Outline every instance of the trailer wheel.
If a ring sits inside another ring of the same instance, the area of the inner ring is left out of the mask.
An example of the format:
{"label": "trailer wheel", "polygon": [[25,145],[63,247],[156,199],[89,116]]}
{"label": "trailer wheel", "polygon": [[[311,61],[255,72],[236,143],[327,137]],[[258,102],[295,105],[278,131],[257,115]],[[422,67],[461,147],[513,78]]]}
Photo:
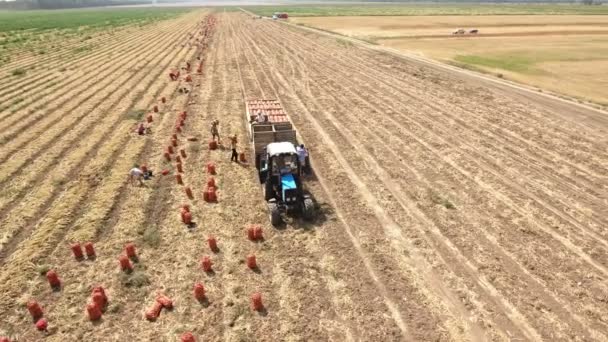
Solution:
{"label": "trailer wheel", "polygon": [[269,203],[268,206],[270,214],[270,216],[271,224],[276,227],[280,225],[282,220],[281,219],[279,208],[277,204],[275,203]]}
{"label": "trailer wheel", "polygon": [[303,214],[304,219],[308,221],[312,221],[314,218],[315,210],[313,201],[309,198],[305,198],[303,202],[302,212]]}
{"label": "trailer wheel", "polygon": [[270,180],[270,178],[267,178],[264,189],[264,197],[266,201],[267,201],[275,197],[273,188],[272,183]]}

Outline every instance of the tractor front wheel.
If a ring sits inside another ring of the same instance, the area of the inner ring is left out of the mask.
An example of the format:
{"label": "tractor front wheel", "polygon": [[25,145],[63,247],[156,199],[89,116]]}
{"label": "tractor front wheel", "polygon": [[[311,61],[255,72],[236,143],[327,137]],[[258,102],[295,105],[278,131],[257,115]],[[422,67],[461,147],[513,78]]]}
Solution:
{"label": "tractor front wheel", "polygon": [[271,224],[276,227],[280,225],[282,220],[281,219],[279,208],[277,204],[275,203],[269,203],[268,206],[270,214],[270,216]]}
{"label": "tractor front wheel", "polygon": [[271,199],[275,197],[273,188],[272,183],[269,178],[268,178],[265,183],[264,190],[264,197],[266,201],[269,201]]}
{"label": "tractor front wheel", "polygon": [[304,219],[308,221],[312,221],[314,218],[314,213],[315,209],[314,206],[314,202],[309,198],[305,198],[303,202],[302,212],[303,214]]}

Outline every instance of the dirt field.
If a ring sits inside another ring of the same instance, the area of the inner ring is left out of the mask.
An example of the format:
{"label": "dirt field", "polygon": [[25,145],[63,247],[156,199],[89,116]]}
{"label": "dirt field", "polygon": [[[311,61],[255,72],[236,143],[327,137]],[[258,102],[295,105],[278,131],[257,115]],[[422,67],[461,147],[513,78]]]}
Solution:
{"label": "dirt field", "polygon": [[[1,112],[0,225],[3,231],[0,246],[0,333],[18,340],[141,340],[177,341],[183,331],[192,331],[199,340],[258,341],[375,341],[481,341],[492,340],[605,341],[608,337],[608,237],[606,232],[608,120],[600,112],[584,112],[595,124],[580,120],[564,104],[524,101],[509,92],[488,87],[328,37],[238,13],[219,13],[210,46],[197,49],[194,40],[207,13],[198,11],[114,39],[104,52],[121,51],[114,60],[96,57],[81,62],[62,87],[15,113]],[[311,154],[315,174],[305,182],[317,202],[321,214],[312,224],[296,220],[282,229],[271,228],[254,166],[230,163],[229,149],[208,150],[209,122],[219,118],[221,137],[237,133],[240,149],[248,150],[243,100],[253,98],[280,98]],[[184,109],[188,115],[177,145],[185,150],[182,178],[195,197],[190,200],[175,180],[175,164],[164,161],[163,155],[174,131],[175,120]],[[95,285],[103,285],[111,302],[101,322],[89,323],[84,309]],[[169,69],[197,62],[197,55],[204,60],[203,74],[193,74],[193,84],[169,81]],[[126,176],[133,163],[147,164],[157,175],[143,187],[128,186]],[[219,203],[204,203],[201,193],[207,181],[206,164],[216,163]],[[47,333],[37,332],[24,304],[31,299],[40,301],[50,325]],[[140,257],[129,276],[120,272],[118,258],[127,242],[135,242]],[[162,312],[156,323],[143,318],[159,292],[173,298],[175,309]],[[96,260],[75,261],[69,243],[94,241]],[[141,138],[130,130],[156,103],[152,134]],[[259,244],[247,240],[245,228],[250,224],[262,224],[265,240]],[[184,202],[190,205],[196,226],[189,229],[179,219],[179,209]],[[56,270],[64,285],[53,293],[41,271]],[[260,291],[266,309],[260,313],[250,310],[250,294]],[[208,301],[199,304],[192,295],[195,282],[205,283]],[[199,266],[202,256],[212,257],[214,273],[204,273]],[[248,271],[243,260],[254,252],[260,272]],[[218,239],[219,253],[210,252],[205,241],[211,234]],[[42,103],[38,116],[23,115]],[[176,91],[184,86],[192,90],[187,96]],[[2,93],[16,90],[8,82]]]}
{"label": "dirt field", "polygon": [[[382,45],[417,54],[445,62],[487,72],[544,89],[585,100],[608,105],[608,98],[604,90],[608,84],[606,80],[608,57],[608,15],[546,15],[472,16],[458,15],[454,16],[435,16],[331,17],[291,18],[294,22],[368,40]],[[479,29],[479,35],[453,35],[452,32],[461,29]]]}

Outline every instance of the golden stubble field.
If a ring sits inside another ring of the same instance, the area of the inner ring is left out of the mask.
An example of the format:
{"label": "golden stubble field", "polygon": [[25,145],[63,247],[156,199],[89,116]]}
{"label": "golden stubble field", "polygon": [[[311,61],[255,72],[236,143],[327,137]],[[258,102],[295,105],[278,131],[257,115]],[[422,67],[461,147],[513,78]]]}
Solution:
{"label": "golden stubble field", "polygon": [[[608,101],[608,94],[605,90],[608,85],[608,15],[552,15],[467,16],[452,16],[317,17],[291,18],[294,22],[359,38],[389,47],[472,69],[479,70],[561,94],[606,105]],[[452,32],[461,29],[479,29],[479,34],[453,35]]]}
{"label": "golden stubble field", "polygon": [[[594,126],[576,116],[566,104],[522,99],[506,89],[481,86],[464,78],[337,39],[268,20],[255,20],[242,13],[209,13],[203,9],[145,27],[130,27],[74,62],[54,54],[48,68],[35,68],[26,97],[33,99],[0,112],[0,228],[0,336],[8,335],[12,341],[176,341],[184,331],[192,331],[199,341],[522,341],[604,341],[608,339],[608,242],[606,205],[608,184],[604,168],[608,160],[605,116],[593,111],[584,112],[585,118],[595,117]],[[271,228],[256,171],[249,163],[231,163],[229,148],[208,149],[209,122],[220,119],[220,135],[238,134],[238,149],[248,153],[244,99],[279,98],[311,154],[314,174],[304,181],[318,204],[319,215],[312,223],[295,219],[282,228]],[[85,309],[94,286],[104,286],[110,302],[101,320],[91,323]],[[145,164],[157,174],[142,187],[128,185],[126,175],[134,163]],[[160,293],[173,299],[175,305],[151,323],[144,317]],[[138,257],[133,273],[121,273],[118,260],[129,242],[136,244]],[[206,165],[215,162],[218,202],[206,203],[201,195],[209,180]],[[49,324],[47,332],[37,331],[25,303],[37,299]],[[93,241],[98,258],[75,261],[69,245]],[[154,116],[152,132],[144,137],[133,132],[133,127],[147,115]],[[65,67],[75,71],[50,88],[41,83]],[[246,228],[250,223],[262,226],[264,241],[248,241]],[[44,275],[48,269],[56,270],[63,284],[53,292]],[[180,209],[187,203],[196,224],[188,227],[180,219]],[[14,78],[2,90],[5,99],[28,79]],[[207,299],[199,302],[192,294],[195,282],[204,284]],[[261,292],[265,310],[253,311],[250,295]],[[259,267],[254,271],[246,267],[245,258],[254,253]],[[211,256],[213,273],[201,270],[201,258]],[[211,251],[206,240],[215,236],[220,250]],[[167,75],[176,68],[183,71],[176,82]],[[188,63],[202,68],[186,78]],[[165,157],[169,144],[181,151]],[[175,164],[179,153],[183,172]],[[27,116],[31,109],[41,116]]]}

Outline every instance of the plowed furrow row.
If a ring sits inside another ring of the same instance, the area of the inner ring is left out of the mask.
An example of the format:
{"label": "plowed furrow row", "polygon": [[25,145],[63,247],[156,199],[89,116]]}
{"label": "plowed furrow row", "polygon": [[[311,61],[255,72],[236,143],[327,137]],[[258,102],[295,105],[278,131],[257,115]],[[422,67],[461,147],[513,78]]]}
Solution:
{"label": "plowed furrow row", "polygon": [[[582,162],[597,160],[597,154],[605,155],[602,147],[592,140],[588,140],[584,143],[578,143],[582,138],[571,133],[563,137],[564,133],[559,132],[560,140],[568,141],[568,145],[552,138],[547,141],[553,145],[559,144],[560,151],[571,151],[573,146],[577,148],[576,153],[570,155],[577,155],[575,162],[562,158],[564,153],[555,153],[553,148],[549,149],[543,148],[530,139],[525,139],[516,134],[522,132],[526,133],[529,129],[525,129],[526,125],[526,118],[531,116],[530,109],[526,110],[508,101],[503,107],[499,104],[495,107],[485,109],[462,100],[462,95],[446,99],[444,95],[449,93],[437,87],[426,85],[420,86],[420,81],[406,74],[401,77],[393,77],[394,73],[388,72],[378,67],[378,63],[371,65],[365,60],[357,57],[357,54],[343,54],[342,61],[348,61],[349,65],[354,63],[373,72],[376,81],[391,79],[390,82],[382,82],[387,86],[400,93],[401,97],[418,103],[423,107],[428,107],[432,109],[431,114],[454,117],[469,117],[462,120],[477,122],[480,118],[487,117],[488,113],[495,114],[487,120],[497,119],[501,120],[501,124],[497,125],[489,121],[480,122],[476,127],[485,127],[489,126],[499,131],[493,138],[499,137],[512,136],[521,141],[521,149],[528,149],[530,146],[541,152],[525,162],[533,162],[537,159],[545,161],[547,155],[552,157],[551,161],[562,162],[579,171],[576,177],[567,180],[575,183],[582,177],[588,174],[601,178],[607,177],[596,172],[598,164],[594,164],[583,169],[579,169]],[[458,116],[450,115],[451,112],[432,103],[443,102],[444,106],[458,112]],[[566,126],[562,121],[556,120],[556,122],[548,127],[549,131],[553,129]],[[475,93],[474,89],[454,89],[454,93],[458,92]],[[516,125],[514,129],[509,130],[505,122],[510,119]],[[534,116],[544,120],[543,125],[547,125],[547,118],[534,113]],[[420,97],[439,97],[428,101],[420,101]],[[320,46],[318,43],[302,36],[303,40],[308,40],[316,47]],[[495,148],[501,148],[503,142],[499,141],[494,144]],[[539,137],[549,136],[545,128]],[[519,116],[514,115],[510,108],[518,108],[517,112]],[[580,154],[584,151],[587,158],[581,158]],[[595,146],[594,150],[588,150],[588,145]],[[508,111],[501,115],[496,115],[496,112]],[[441,85],[450,84],[441,81]],[[410,71],[416,75],[415,70]],[[408,91],[403,91],[404,86]],[[506,131],[501,127],[507,127]]]}

